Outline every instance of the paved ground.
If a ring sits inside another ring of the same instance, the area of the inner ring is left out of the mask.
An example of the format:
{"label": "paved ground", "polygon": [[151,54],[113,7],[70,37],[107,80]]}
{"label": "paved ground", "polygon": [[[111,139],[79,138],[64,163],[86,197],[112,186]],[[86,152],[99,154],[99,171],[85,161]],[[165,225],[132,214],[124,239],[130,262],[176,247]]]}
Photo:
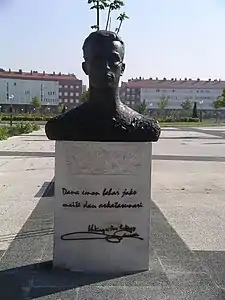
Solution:
{"label": "paved ground", "polygon": [[225,128],[212,128],[193,128],[187,129],[165,128],[158,143],[154,144],[153,169],[153,187],[151,209],[151,230],[150,271],[126,275],[119,274],[112,276],[86,276],[68,272],[52,270],[52,240],[53,218],[52,210],[53,206],[53,184],[49,185],[54,175],[54,143],[46,140],[43,131],[10,139],[0,143],[0,280],[0,300],[45,299],[98,300],[115,299],[190,300],[225,300],[225,187],[224,183],[225,163]]}

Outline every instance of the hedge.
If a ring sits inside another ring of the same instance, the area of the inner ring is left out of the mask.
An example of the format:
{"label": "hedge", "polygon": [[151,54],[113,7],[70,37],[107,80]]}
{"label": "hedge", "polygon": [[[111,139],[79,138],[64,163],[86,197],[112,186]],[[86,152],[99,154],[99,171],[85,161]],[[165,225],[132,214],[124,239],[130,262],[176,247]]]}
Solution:
{"label": "hedge", "polygon": [[182,117],[178,119],[171,117],[167,117],[158,121],[161,122],[169,122],[167,123],[172,122],[200,122],[200,119],[199,118],[187,117]]}
{"label": "hedge", "polygon": [[[47,121],[56,116],[57,115],[50,115],[32,114],[18,114],[12,116],[12,120],[15,122],[16,121],[28,121],[32,122],[37,121]],[[186,117],[182,117],[178,118],[170,116],[168,116],[166,117],[161,119],[156,117],[159,121],[160,122],[198,122],[200,121],[199,118]],[[9,122],[11,118],[11,115],[9,114],[3,113],[5,114],[0,114],[0,121],[5,121]]]}
{"label": "hedge", "polygon": [[20,122],[13,126],[1,126],[0,129],[0,140],[3,140],[8,138],[9,137],[18,135],[23,134],[27,134],[33,132],[31,131],[39,130],[40,128],[40,126],[34,123],[29,122],[23,123],[25,122]]}
{"label": "hedge", "polygon": [[[12,120],[15,121],[47,121],[54,117],[56,115],[49,115],[31,114],[20,114],[14,115],[13,113],[12,118]],[[0,114],[0,120],[3,121],[10,121],[11,117],[11,115],[9,114]]]}

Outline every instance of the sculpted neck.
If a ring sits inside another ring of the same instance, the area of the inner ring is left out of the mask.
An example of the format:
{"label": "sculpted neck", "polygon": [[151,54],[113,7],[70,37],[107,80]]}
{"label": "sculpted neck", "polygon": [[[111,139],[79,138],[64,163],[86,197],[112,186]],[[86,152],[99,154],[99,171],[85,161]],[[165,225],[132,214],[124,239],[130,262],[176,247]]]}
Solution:
{"label": "sculpted neck", "polygon": [[121,102],[119,96],[119,92],[118,88],[114,88],[98,89],[94,88],[90,86],[89,89],[89,101],[97,103],[103,107],[110,109],[116,109]]}

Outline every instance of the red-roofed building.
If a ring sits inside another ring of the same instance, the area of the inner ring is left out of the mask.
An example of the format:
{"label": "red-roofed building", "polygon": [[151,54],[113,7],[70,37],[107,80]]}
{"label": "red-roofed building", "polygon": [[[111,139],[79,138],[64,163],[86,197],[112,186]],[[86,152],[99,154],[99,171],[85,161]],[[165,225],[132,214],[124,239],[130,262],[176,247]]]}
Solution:
{"label": "red-roofed building", "polygon": [[194,102],[198,102],[202,109],[212,109],[212,104],[215,99],[220,96],[222,92],[225,87],[225,81],[217,80],[204,80],[196,79],[196,80],[185,78],[184,80],[178,79],[173,78],[169,80],[165,78],[161,79],[151,79],[132,79],[127,82],[123,82],[121,88],[121,99],[128,105],[132,107],[144,101],[151,108],[157,108],[157,103],[161,100],[162,96],[168,98],[168,109],[180,109],[182,102],[188,99]]}
{"label": "red-roofed building", "polygon": [[40,73],[36,71],[24,72],[21,69],[17,71],[13,71],[10,69],[7,71],[0,69],[0,111],[8,111],[10,105],[13,104],[13,109],[21,112],[33,109],[30,105],[32,98],[37,97],[42,102],[42,110],[48,112],[57,112],[58,110],[59,103],[64,103],[68,110],[69,109],[80,104],[82,91],[82,80],[80,80],[73,74],[69,74],[55,73],[49,74],[45,72]]}

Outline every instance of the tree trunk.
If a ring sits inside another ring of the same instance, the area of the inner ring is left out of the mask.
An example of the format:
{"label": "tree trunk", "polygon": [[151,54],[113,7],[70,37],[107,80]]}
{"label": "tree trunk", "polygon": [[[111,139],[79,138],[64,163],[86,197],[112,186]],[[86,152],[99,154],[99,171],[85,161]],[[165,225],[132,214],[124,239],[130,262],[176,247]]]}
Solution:
{"label": "tree trunk", "polygon": [[124,20],[121,20],[118,28],[117,33],[118,34],[121,28],[123,21]]}
{"label": "tree trunk", "polygon": [[97,30],[101,29],[100,28],[100,15],[99,4],[99,0],[97,0]]}
{"label": "tree trunk", "polygon": [[107,19],[106,28],[105,30],[107,30],[109,25],[110,17],[111,11],[110,7],[109,7]]}

